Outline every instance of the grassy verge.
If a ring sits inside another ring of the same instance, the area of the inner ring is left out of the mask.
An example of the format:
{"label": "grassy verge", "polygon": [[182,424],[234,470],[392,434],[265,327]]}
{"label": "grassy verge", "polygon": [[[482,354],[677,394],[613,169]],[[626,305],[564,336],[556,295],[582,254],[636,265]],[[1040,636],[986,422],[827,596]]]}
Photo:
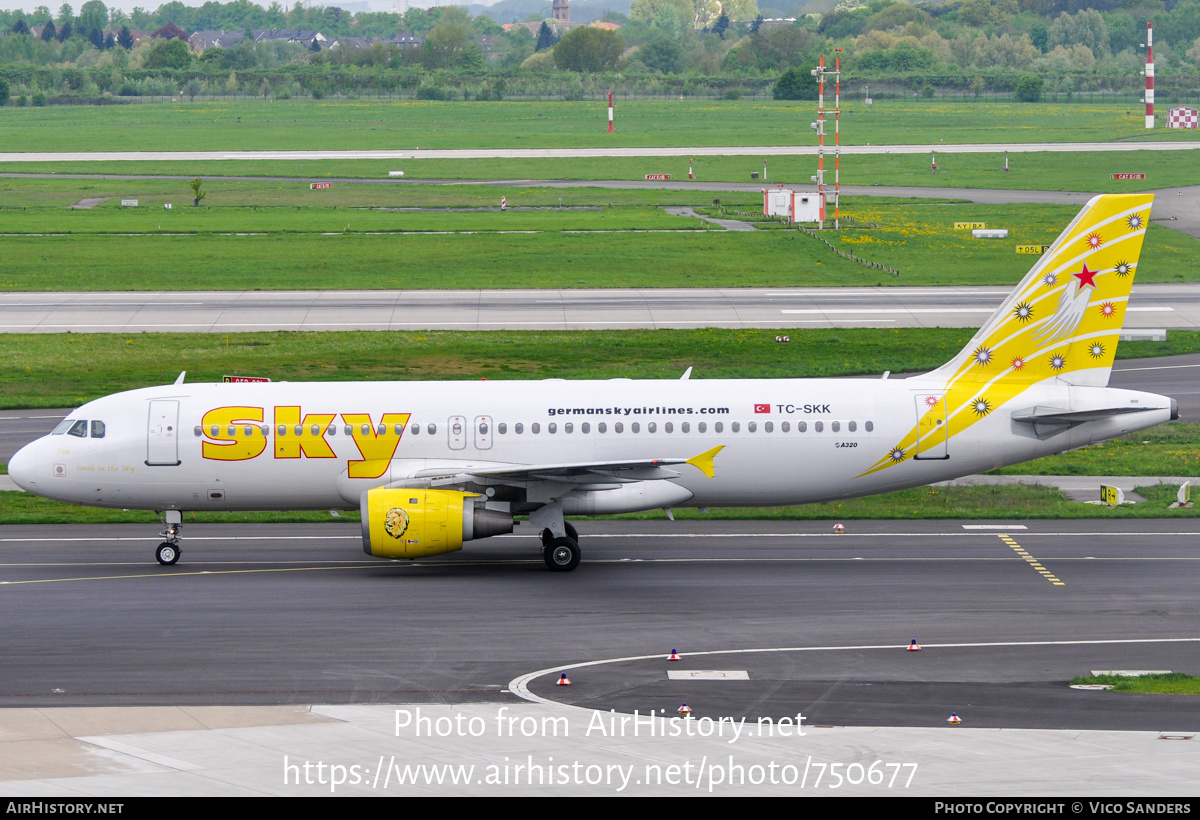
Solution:
{"label": "grassy verge", "polygon": [[[0,142],[6,151],[156,151],[165,146],[181,151],[321,149],[326,150],[684,146],[705,145],[785,145],[812,140],[808,124],[815,116],[815,102],[674,100],[616,100],[617,132],[607,134],[607,104],[600,100],[577,102],[489,102],[208,100],[144,105],[12,108],[0,124]],[[1028,104],[945,99],[923,100],[881,100],[868,107],[856,99],[842,102],[841,136],[845,144],[1088,141],[1147,138],[1140,109],[1127,101]],[[1195,140],[1196,134],[1160,129],[1151,135],[1159,140]]]}
{"label": "grassy verge", "polygon": [[[792,344],[776,344],[777,329],[730,330],[724,329],[602,331],[268,332],[228,334],[0,334],[0,371],[6,375],[0,408],[67,407],[118,391],[172,382],[182,369],[188,371],[188,382],[216,382],[226,374],[255,375],[290,381],[593,378],[675,378],[688,367],[694,367],[693,378],[802,378],[928,371],[951,359],[973,335],[972,329],[942,328],[874,329],[788,330]],[[1121,342],[1118,359],[1200,352],[1200,333],[1170,330],[1167,342]]]}
{"label": "grassy verge", "polygon": [[[563,199],[598,211],[468,211],[414,212],[382,210],[387,207],[422,207],[420,196],[395,196],[390,206],[380,190],[344,188],[328,200],[300,185],[277,183],[225,183],[213,188],[210,207],[162,210],[163,181],[148,183],[147,208],[120,209],[116,200],[92,210],[68,211],[63,202],[107,194],[115,189],[76,181],[76,186],[21,180],[0,191],[0,223],[10,264],[0,271],[0,291],[97,290],[406,289],[507,288],[1014,285],[1034,260],[1014,253],[1016,244],[1049,244],[1078,210],[1066,205],[975,205],[949,201],[848,198],[842,203],[848,229],[824,236],[857,257],[900,270],[899,277],[841,257],[817,239],[795,230],[708,231],[707,223],[642,205],[608,206],[608,191],[571,192]],[[1200,269],[1177,260],[1200,257],[1200,240],[1152,224],[1139,267],[1139,282],[1176,282],[1200,279]],[[953,225],[964,220],[1010,229],[1009,240],[978,240]],[[277,188],[305,204],[262,206]],[[529,202],[553,203],[561,191],[529,188]],[[454,186],[467,201],[478,203],[478,186]],[[732,210],[756,208],[743,193],[729,202]],[[524,194],[514,194],[511,205],[525,205]],[[415,231],[402,236],[379,231]],[[27,191],[32,204],[19,205]]]}
{"label": "grassy verge", "polygon": [[993,471],[993,475],[1057,475],[1200,476],[1200,424],[1177,422],[1156,427],[1097,445]]}
{"label": "grassy verge", "polygon": [[[1004,151],[965,154],[937,153],[939,172],[930,172],[930,154],[855,154],[852,148],[842,154],[840,182],[844,185],[884,185],[930,187],[1107,192],[1128,192],[1173,186],[1200,184],[1200,163],[1195,162],[1195,152],[1160,151],[1106,152],[1039,152],[1011,154],[1008,172],[1004,172]],[[244,176],[270,178],[390,180],[387,189],[413,188],[413,180],[643,180],[647,173],[667,173],[676,183],[688,184],[689,157],[639,157],[503,159],[449,159],[274,161],[246,160],[166,162],[123,161],[43,163],[0,163],[1,173],[118,174],[185,175],[193,177]],[[761,174],[765,158],[768,166],[767,184],[783,183],[809,190],[816,165],[816,156],[697,156],[692,166],[696,183],[725,182],[756,184],[750,173]],[[1113,173],[1145,173],[1145,180],[1111,180]],[[403,170],[404,180],[389,179],[392,170]]]}
{"label": "grassy verge", "polygon": [[[959,520],[1193,518],[1200,516],[1200,508],[1169,510],[1164,500],[1112,508],[1069,501],[1058,489],[1036,486],[996,486],[917,488],[865,498],[800,506],[749,508],[712,508],[707,515],[690,509],[675,509],[676,519],[759,520],[833,520],[846,522],[855,520],[936,519]],[[99,509],[61,503],[18,492],[0,492],[0,524],[85,523],[157,523],[153,512]],[[185,513],[185,523],[244,523],[327,522],[333,520],[351,523],[359,521],[359,511],[345,511],[335,520],[328,511],[303,512],[225,513]],[[663,520],[666,514],[658,510],[616,517],[632,520]],[[1137,488],[1149,498],[1154,488]],[[1166,493],[1173,500],[1173,491]]]}
{"label": "grassy verge", "polygon": [[1072,679],[1071,685],[1111,685],[1113,691],[1122,692],[1165,694],[1200,695],[1200,678],[1180,673],[1132,676],[1103,675],[1097,676],[1082,676]]}

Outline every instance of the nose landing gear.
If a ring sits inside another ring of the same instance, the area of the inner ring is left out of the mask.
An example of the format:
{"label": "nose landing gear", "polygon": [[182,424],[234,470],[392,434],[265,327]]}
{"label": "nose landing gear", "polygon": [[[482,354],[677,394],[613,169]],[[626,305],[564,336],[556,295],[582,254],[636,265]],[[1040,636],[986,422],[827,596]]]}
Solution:
{"label": "nose landing gear", "polygon": [[165,539],[156,549],[155,554],[157,562],[161,565],[173,565],[178,561],[181,554],[180,543],[181,538],[180,533],[182,526],[182,512],[177,510],[168,510],[160,513],[165,525],[165,531],[159,534]]}

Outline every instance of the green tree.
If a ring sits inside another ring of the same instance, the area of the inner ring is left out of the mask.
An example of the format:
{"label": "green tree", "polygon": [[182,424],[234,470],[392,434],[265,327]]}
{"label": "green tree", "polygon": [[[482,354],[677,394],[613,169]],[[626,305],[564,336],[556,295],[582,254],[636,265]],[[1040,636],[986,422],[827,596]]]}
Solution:
{"label": "green tree", "polygon": [[109,20],[109,13],[105,4],[99,0],[89,0],[81,6],[78,23],[80,28],[87,32],[93,29],[102,31],[107,27]]}
{"label": "green tree", "polygon": [[1041,100],[1043,85],[1043,81],[1040,76],[1032,74],[1025,74],[1020,79],[1017,84],[1015,91],[1015,97],[1018,101],[1027,102],[1037,102]]}
{"label": "green tree", "polygon": [[150,69],[186,69],[191,65],[192,57],[187,42],[174,38],[164,40],[159,38],[151,48],[144,62],[144,67]]}
{"label": "green tree", "polygon": [[773,89],[773,98],[779,100],[816,100],[818,96],[818,85],[816,79],[811,73],[815,66],[809,64],[790,68],[783,72]]}
{"label": "green tree", "polygon": [[684,69],[684,53],[678,39],[664,36],[660,36],[642,46],[637,53],[637,58],[652,70],[665,74],[678,73]]}
{"label": "green tree", "polygon": [[50,42],[57,35],[57,30],[52,20],[48,20],[44,27],[40,38],[45,42]]}
{"label": "green tree", "polygon": [[454,66],[460,57],[473,43],[474,33],[470,22],[470,18],[466,11],[457,7],[446,7],[442,15],[441,22],[430,31],[423,44],[423,62],[428,69],[447,68]]}
{"label": "green tree", "polygon": [[557,44],[558,39],[553,32],[548,23],[543,20],[540,27],[535,47],[535,52],[540,52],[544,50],[553,48]]}
{"label": "green tree", "polygon": [[188,183],[193,192],[193,206],[198,206],[201,200],[202,200],[207,196],[207,192],[202,190],[203,180],[200,178],[194,178]]}
{"label": "green tree", "polygon": [[132,49],[134,44],[132,34],[128,26],[122,26],[118,34],[117,41],[118,44],[127,51]]}
{"label": "green tree", "polygon": [[624,39],[616,32],[588,26],[575,28],[567,32],[554,49],[554,60],[559,69],[583,72],[595,72],[615,69],[624,49]]}
{"label": "green tree", "polygon": [[9,84],[6,78],[0,76],[0,106],[6,105],[9,99],[10,89]]}

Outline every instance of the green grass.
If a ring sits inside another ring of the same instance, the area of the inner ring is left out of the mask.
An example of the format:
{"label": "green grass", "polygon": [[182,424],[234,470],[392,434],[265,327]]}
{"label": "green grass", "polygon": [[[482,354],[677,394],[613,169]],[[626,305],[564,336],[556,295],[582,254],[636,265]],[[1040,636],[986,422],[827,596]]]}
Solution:
{"label": "green grass", "polygon": [[1200,678],[1181,673],[1132,676],[1105,675],[1077,677],[1071,680],[1071,685],[1111,685],[1114,692],[1124,692],[1158,694],[1200,695]]}
{"label": "green grass", "polygon": [[1177,422],[1156,427],[1097,445],[993,471],[993,475],[1063,475],[1200,476],[1200,424]]}
{"label": "green grass", "polygon": [[[1165,503],[1148,503],[1111,508],[1068,501],[1059,490],[1040,486],[1001,485],[996,486],[917,488],[865,498],[800,506],[745,508],[712,508],[707,515],[691,509],[674,509],[676,519],[761,520],[832,520],[850,522],[857,520],[936,519],[963,520],[1186,518],[1200,517],[1200,508],[1168,510]],[[87,523],[157,523],[153,512],[113,510],[77,506],[35,497],[21,492],[0,492],[0,524]],[[231,523],[359,521],[359,511],[346,511],[334,520],[327,511],[302,512],[228,513],[185,513],[184,523]],[[658,510],[615,517],[633,520],[665,520],[665,514]]]}
{"label": "green grass", "polygon": [[[1043,152],[1011,154],[1009,172],[1005,174],[1002,151],[966,154],[938,153],[938,173],[930,172],[930,153],[873,155],[843,154],[840,179],[842,185],[881,185],[1104,192],[1126,192],[1200,183],[1200,167],[1194,152]],[[670,173],[676,183],[687,184],[688,157],[612,157],[591,158],[268,161],[251,160],[235,161],[0,163],[2,173],[146,174],[155,175],[282,177],[318,180],[343,177],[385,181],[390,170],[404,170],[406,181],[391,181],[382,188],[411,188],[413,180],[471,179],[488,180],[643,180],[647,173]],[[764,156],[703,156],[695,158],[696,183],[729,182],[756,184],[749,174],[762,172]],[[768,184],[782,183],[807,189],[813,187],[808,180],[816,171],[816,156],[768,156]],[[1146,180],[1111,180],[1112,173],[1145,173]],[[727,193],[703,194],[699,196],[728,197]],[[186,193],[183,182],[175,184]],[[832,171],[826,179],[833,184]]]}
{"label": "green grass", "polygon": [[[0,125],[0,143],[6,151],[97,151],[170,150],[412,149],[770,145],[809,144],[813,139],[809,123],[815,119],[815,102],[683,100],[617,100],[617,132],[607,134],[607,105],[602,101],[474,103],[355,101],[208,101],[119,106],[61,106],[7,109]],[[1139,107],[1125,102],[1046,104],[952,100],[880,100],[870,107],[848,99],[842,107],[841,129],[844,144],[1087,141],[1148,138]],[[1155,139],[1194,140],[1197,134],[1159,129],[1150,135]]]}
{"label": "green grass", "polygon": [[[900,270],[899,277],[840,257],[817,239],[795,230],[726,231],[705,229],[706,222],[635,204],[608,207],[608,191],[570,192],[571,202],[601,211],[535,211],[400,212],[380,207],[448,207],[448,188],[437,189],[438,206],[432,206],[409,188],[386,205],[387,190],[342,187],[333,198],[280,182],[214,183],[205,207],[163,210],[164,182],[143,182],[146,207],[122,210],[115,199],[92,210],[68,211],[63,202],[111,194],[109,185],[21,180],[8,182],[0,191],[0,227],[9,263],[0,270],[0,291],[542,288],[1015,285],[1035,260],[1014,254],[1016,244],[1048,244],[1077,213],[1073,205],[974,205],[948,201],[846,198],[846,230],[824,236],[859,257]],[[1176,282],[1200,279],[1200,268],[1179,261],[1200,258],[1200,240],[1152,224],[1139,268],[1139,282]],[[1010,240],[976,240],[952,227],[958,221],[981,221],[1011,230]],[[535,188],[514,190],[512,205],[554,203],[563,192]],[[757,194],[724,199],[733,210],[756,208]],[[478,203],[478,186],[452,186],[467,202]],[[289,204],[263,205],[281,188]],[[442,231],[478,232],[471,235],[420,233]],[[361,191],[363,208],[352,206]],[[615,236],[601,231],[633,231]]]}
{"label": "green grass", "polygon": [[[694,367],[693,378],[802,378],[928,371],[951,359],[974,334],[970,328],[915,328],[893,329],[788,329],[792,344],[776,344],[777,329],[681,329],[608,331],[372,332],[267,332],[227,334],[0,334],[0,367],[5,383],[0,408],[69,407],[116,391],[170,383],[185,369],[190,382],[217,382],[226,374],[256,375],[289,381],[592,378],[676,378],[688,367]],[[1200,333],[1171,330],[1167,342],[1121,342],[1116,355],[1121,359],[1200,352]]]}

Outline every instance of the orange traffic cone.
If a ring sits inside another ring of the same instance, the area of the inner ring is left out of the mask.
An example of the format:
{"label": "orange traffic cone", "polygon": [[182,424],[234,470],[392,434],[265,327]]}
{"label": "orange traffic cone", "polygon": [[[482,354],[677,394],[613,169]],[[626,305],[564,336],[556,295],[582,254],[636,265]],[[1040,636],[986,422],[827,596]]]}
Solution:
{"label": "orange traffic cone", "polygon": [[921,647],[918,643],[916,639],[912,639],[911,644],[907,647],[907,651],[914,652],[921,651]]}
{"label": "orange traffic cone", "polygon": [[678,654],[676,649],[673,648],[670,654],[667,659],[669,661],[681,661],[682,659],[681,655]]}
{"label": "orange traffic cone", "polygon": [[566,673],[562,673],[560,679],[556,683],[556,685],[563,686],[568,686],[572,685],[571,680],[567,677]]}

